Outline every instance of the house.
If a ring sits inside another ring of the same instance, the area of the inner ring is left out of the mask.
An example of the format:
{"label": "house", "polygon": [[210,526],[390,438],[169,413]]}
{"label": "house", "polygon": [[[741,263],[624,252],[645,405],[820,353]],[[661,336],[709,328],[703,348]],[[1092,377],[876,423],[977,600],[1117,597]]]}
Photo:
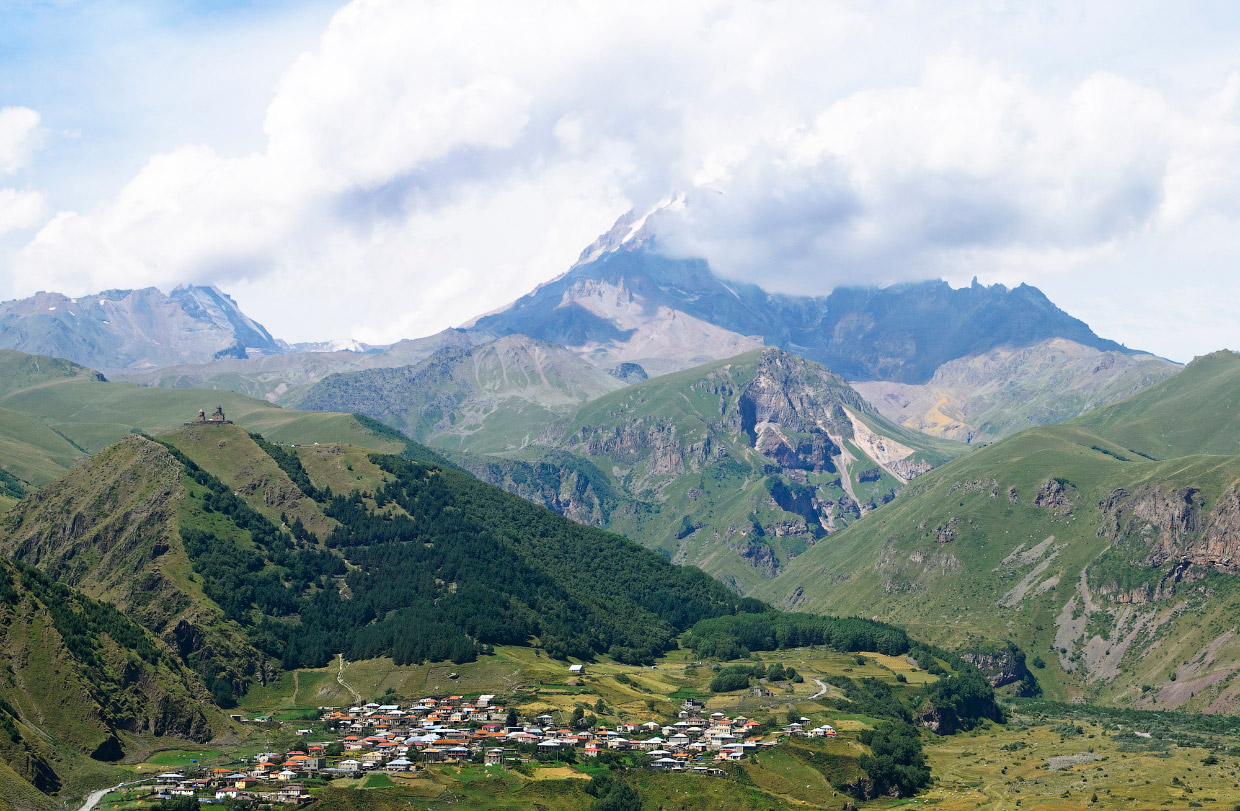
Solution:
{"label": "house", "polygon": [[400,772],[407,771],[414,765],[412,761],[404,758],[398,758],[388,762],[384,767],[387,772]]}
{"label": "house", "polygon": [[671,770],[676,770],[681,768],[681,762],[675,759],[668,757],[662,757],[652,762],[652,767],[656,769]]}
{"label": "house", "polygon": [[574,664],[569,667],[570,674],[575,675],[581,675],[585,673],[585,664]]}
{"label": "house", "polygon": [[239,790],[249,790],[254,788],[262,783],[257,779],[249,777],[244,777],[234,781],[232,785],[235,788]]}
{"label": "house", "polygon": [[504,750],[496,748],[498,749],[489,749],[484,755],[484,765],[488,766],[499,765],[503,766],[504,754]]}
{"label": "house", "polygon": [[290,801],[296,801],[310,796],[308,792],[303,786],[297,785],[289,785],[279,789],[276,793],[277,799],[287,802]]}
{"label": "house", "polygon": [[357,771],[361,769],[361,764],[358,760],[348,759],[340,762],[336,768],[353,771]]}

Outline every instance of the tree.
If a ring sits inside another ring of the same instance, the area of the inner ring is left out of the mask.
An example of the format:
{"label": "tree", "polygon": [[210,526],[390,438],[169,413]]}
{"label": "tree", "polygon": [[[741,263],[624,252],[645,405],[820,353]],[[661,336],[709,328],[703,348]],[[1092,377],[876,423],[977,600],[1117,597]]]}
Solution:
{"label": "tree", "polygon": [[518,725],[519,719],[516,709],[512,707],[510,707],[507,712],[505,723],[507,727],[514,727]]}
{"label": "tree", "polygon": [[909,722],[883,722],[874,731],[865,731],[859,739],[871,747],[871,754],[862,756],[859,760],[860,767],[871,779],[878,794],[890,794],[893,790],[901,796],[912,796],[930,782],[930,771],[927,766],[919,732]]}

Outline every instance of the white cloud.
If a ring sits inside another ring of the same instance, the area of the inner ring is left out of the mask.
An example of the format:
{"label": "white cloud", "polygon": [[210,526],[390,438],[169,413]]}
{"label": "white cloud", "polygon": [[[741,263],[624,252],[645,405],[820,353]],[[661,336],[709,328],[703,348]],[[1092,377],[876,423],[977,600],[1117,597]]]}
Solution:
{"label": "white cloud", "polygon": [[10,231],[33,228],[41,223],[44,215],[45,203],[42,193],[5,188],[0,190],[0,236]]}
{"label": "white cloud", "polygon": [[[970,5],[920,11],[906,5],[701,0],[672,4],[491,3],[480,0],[356,0],[337,12],[318,43],[284,71],[265,114],[262,149],[235,157],[208,145],[186,145],[154,156],[119,192],[80,212],[59,212],[21,251],[13,266],[13,293],[53,286],[75,294],[113,286],[219,282],[278,334],[294,340],[348,334],[378,342],[431,332],[508,301],[559,272],[626,207],[649,205],[676,188],[692,192],[682,221],[665,224],[672,249],[705,255],[722,272],[783,289],[822,292],[839,283],[871,283],[939,275],[1054,282],[1068,274],[1098,273],[1112,280],[1134,245],[1175,245],[1190,232],[1207,246],[1195,254],[1217,274],[1225,265],[1210,250],[1240,215],[1240,76],[1217,67],[1230,57],[1229,38],[1189,27],[1165,64],[1109,63],[1085,45],[1114,30],[1136,45],[1168,35],[1117,5],[1081,13],[1020,8],[982,13]],[[1063,306],[1088,319],[1087,301],[1068,297]],[[0,125],[0,169],[6,164],[4,127]]]}
{"label": "white cloud", "polygon": [[[13,174],[26,166],[41,144],[40,117],[36,111],[23,107],[0,107],[0,175]],[[45,198],[40,192],[19,190],[14,188],[0,188],[0,237],[12,231],[34,228],[42,222],[45,209]]]}
{"label": "white cloud", "polygon": [[40,116],[36,111],[23,107],[2,107],[0,111],[0,174],[11,174],[25,166],[30,160],[41,140],[39,128]]}

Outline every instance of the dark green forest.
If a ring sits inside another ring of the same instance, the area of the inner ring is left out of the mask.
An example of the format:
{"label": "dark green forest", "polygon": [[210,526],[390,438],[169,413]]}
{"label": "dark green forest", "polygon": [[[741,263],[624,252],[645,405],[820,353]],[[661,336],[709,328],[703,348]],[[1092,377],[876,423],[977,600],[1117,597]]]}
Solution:
{"label": "dark green forest", "polygon": [[389,477],[375,492],[335,495],[315,488],[294,454],[264,441],[259,445],[340,526],[322,542],[299,527],[280,528],[245,503],[224,484],[174,448],[169,448],[184,466],[193,506],[180,527],[186,550],[207,594],[246,629],[253,644],[288,668],[322,666],[338,651],[355,660],[390,655],[399,665],[432,661],[469,662],[496,644],[537,644],[553,656],[589,658],[604,653],[626,663],[648,662],[676,645],[676,636],[696,622],[751,606],[698,569],[677,566],[617,535],[581,526],[449,468],[378,454],[371,458]]}

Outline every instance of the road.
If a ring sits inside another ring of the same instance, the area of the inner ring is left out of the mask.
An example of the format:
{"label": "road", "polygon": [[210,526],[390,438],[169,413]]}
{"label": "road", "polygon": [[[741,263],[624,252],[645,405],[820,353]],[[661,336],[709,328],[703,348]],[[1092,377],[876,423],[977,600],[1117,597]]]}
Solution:
{"label": "road", "polygon": [[131,783],[122,783],[115,786],[95,791],[88,795],[83,804],[77,811],[92,811],[106,794],[129,785],[134,785]]}
{"label": "road", "polygon": [[809,700],[814,700],[819,698],[826,694],[828,690],[828,686],[822,681],[818,679],[812,679],[820,688],[820,691],[809,697]]}
{"label": "road", "polygon": [[365,703],[362,695],[344,681],[343,676],[344,661],[342,654],[338,654],[339,666],[337,681],[342,686],[350,693],[359,704]]}

